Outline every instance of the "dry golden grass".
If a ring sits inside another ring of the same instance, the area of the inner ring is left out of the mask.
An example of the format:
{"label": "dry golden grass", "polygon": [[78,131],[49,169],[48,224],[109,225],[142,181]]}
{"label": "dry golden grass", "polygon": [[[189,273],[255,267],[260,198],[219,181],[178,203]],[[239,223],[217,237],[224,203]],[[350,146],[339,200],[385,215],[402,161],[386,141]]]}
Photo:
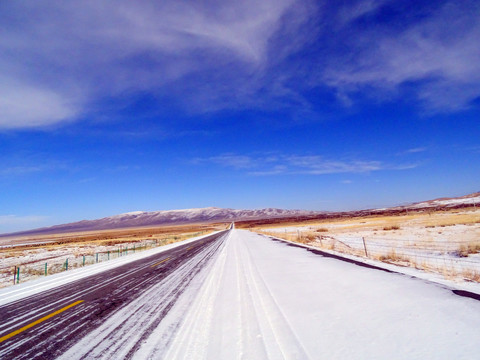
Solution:
{"label": "dry golden grass", "polygon": [[401,265],[409,266],[411,261],[411,258],[404,255],[398,254],[395,249],[391,249],[388,253],[374,257],[378,260],[389,263],[389,262]]}
{"label": "dry golden grass", "polygon": [[386,226],[382,229],[385,231],[398,230],[400,229],[400,226],[396,225],[392,225],[390,226]]}
{"label": "dry golden grass", "polygon": [[[352,239],[365,239],[369,257],[373,259],[402,266],[410,266],[421,270],[438,273],[449,279],[456,280],[479,281],[478,264],[470,262],[463,264],[464,268],[457,264],[458,258],[480,253],[480,209],[474,207],[466,209],[458,209],[447,211],[417,212],[399,215],[360,216],[356,217],[328,219],[317,221],[282,222],[276,221],[273,225],[264,224],[252,230],[272,236],[306,244],[327,250],[332,250],[346,254],[365,257],[365,249],[361,243],[356,242],[353,248],[349,244]],[[347,244],[339,240],[346,239]],[[458,228],[453,225],[463,225]],[[369,248],[369,242],[373,248]]]}
{"label": "dry golden grass", "polygon": [[[198,232],[205,232],[223,229],[227,226],[224,224],[191,224],[189,225],[167,226],[131,228],[127,229],[105,230],[71,233],[31,236],[2,238],[0,241],[2,245],[12,245],[17,249],[25,247],[25,248],[39,246],[43,247],[49,244],[56,245],[63,244],[94,243],[104,245],[113,245],[127,242],[138,241],[150,238],[158,238],[173,235],[186,234]],[[43,244],[37,245],[39,243]]]}
{"label": "dry golden grass", "polygon": [[457,254],[462,257],[466,257],[470,254],[475,254],[480,252],[480,239],[479,241],[466,243],[467,244],[461,244],[458,249]]}
{"label": "dry golden grass", "polygon": [[19,251],[38,249],[48,250],[67,245],[70,247],[75,246],[89,245],[98,246],[114,246],[129,243],[138,243],[146,240],[159,239],[171,239],[175,240],[184,239],[195,233],[205,233],[225,228],[223,224],[211,225],[197,224],[199,225],[171,226],[148,228],[140,228],[116,230],[105,230],[94,232],[68,233],[64,234],[46,235],[31,237],[24,237],[8,240],[10,247],[0,248],[0,254],[7,254],[10,252],[17,252],[14,256],[18,255]]}
{"label": "dry golden grass", "polygon": [[389,228],[394,231],[396,226],[400,229],[405,227],[418,226],[426,228],[443,227],[458,225],[471,225],[480,223],[480,209],[471,207],[473,208],[457,209],[447,211],[415,212],[404,213],[397,215],[380,215],[344,217],[340,218],[295,222],[292,221],[282,222],[278,220],[271,224],[263,224],[254,228],[257,229],[272,229],[276,228],[306,226],[324,229],[329,232],[336,234],[348,232],[365,230],[378,231],[378,229]]}
{"label": "dry golden grass", "polygon": [[472,270],[464,270],[462,273],[462,277],[466,280],[476,282],[480,282],[480,272]]}

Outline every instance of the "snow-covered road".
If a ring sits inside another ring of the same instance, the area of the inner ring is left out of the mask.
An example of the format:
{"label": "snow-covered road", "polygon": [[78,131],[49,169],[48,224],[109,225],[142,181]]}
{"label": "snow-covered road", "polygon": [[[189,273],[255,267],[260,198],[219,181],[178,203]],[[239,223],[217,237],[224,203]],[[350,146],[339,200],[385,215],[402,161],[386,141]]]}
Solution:
{"label": "snow-covered road", "polygon": [[[299,247],[242,230],[232,230],[215,251],[207,260],[202,249],[184,265],[152,287],[109,316],[104,322],[81,338],[59,357],[65,359],[97,358],[176,359],[469,359],[477,358],[480,322],[480,301],[455,295],[449,288],[400,274],[385,272],[318,255]],[[162,300],[184,275],[191,274],[196,259],[205,262],[167,311],[160,319],[155,315]]]}
{"label": "snow-covered road", "polygon": [[209,274],[193,306],[189,311],[165,358],[172,359],[405,359],[477,359],[480,322],[480,301],[455,296],[450,290],[434,284],[402,275],[364,268],[349,263],[322,257],[301,249],[244,231],[236,230],[231,235]]}

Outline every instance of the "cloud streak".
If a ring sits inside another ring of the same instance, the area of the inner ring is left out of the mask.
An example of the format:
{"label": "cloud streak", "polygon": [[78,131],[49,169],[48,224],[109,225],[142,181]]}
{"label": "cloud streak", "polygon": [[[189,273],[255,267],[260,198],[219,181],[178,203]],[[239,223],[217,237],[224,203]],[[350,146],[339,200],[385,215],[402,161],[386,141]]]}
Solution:
{"label": "cloud streak", "polygon": [[[0,129],[16,129],[49,126],[76,120],[105,108],[104,104],[116,98],[124,107],[126,100],[145,93],[176,105],[188,115],[231,109],[261,109],[269,111],[286,110],[305,118],[315,107],[315,100],[305,95],[317,87],[327,88],[347,107],[361,100],[360,93],[382,100],[400,96],[407,92],[415,105],[426,111],[456,111],[466,108],[480,96],[480,63],[478,59],[480,48],[480,5],[475,1],[439,2],[437,6],[424,5],[424,12],[409,17],[399,10],[399,1],[352,1],[341,5],[328,1],[320,3],[307,0],[223,1],[183,1],[101,2],[88,0],[79,4],[68,2],[3,2],[0,6],[0,19],[3,33],[0,42],[0,103]],[[392,21],[380,21],[386,8]]]}
{"label": "cloud streak", "polygon": [[[171,84],[183,80],[179,87],[187,101],[196,106],[209,101],[213,103],[205,106],[220,106],[222,84],[235,79],[224,78],[234,67],[241,83],[266,65],[270,40],[288,15],[288,11],[295,4],[294,0],[269,0],[260,2],[251,1],[237,2],[186,2],[166,1],[162,2],[146,1],[133,3],[129,1],[107,2],[85,1],[82,5],[53,2],[35,3],[2,3],[0,10],[3,15],[4,33],[0,42],[0,71],[11,78],[3,79],[0,89],[0,128],[22,128],[49,125],[78,117],[101,99],[144,91],[161,94],[169,93],[176,87]],[[202,76],[209,76],[210,80],[196,96],[187,96],[185,89],[204,83]],[[238,94],[248,97],[254,89],[243,86]],[[200,74],[200,78],[191,78],[195,74]]]}
{"label": "cloud streak", "polygon": [[47,169],[46,167],[38,166],[12,166],[10,167],[2,168],[0,171],[0,176],[11,176],[24,175],[39,172],[41,172]]}
{"label": "cloud streak", "polygon": [[[357,55],[353,57],[334,58],[334,62],[329,64],[322,76],[324,81],[336,89],[344,96],[352,95],[357,92],[368,90],[373,97],[388,91],[390,97],[401,91],[406,87],[413,87],[417,98],[428,111],[454,111],[466,108],[480,95],[480,63],[477,58],[480,51],[480,6],[478,2],[466,1],[461,3],[445,2],[437,8],[419,16],[420,20],[402,19],[399,15],[399,21],[405,24],[397,28],[377,26],[374,30],[367,28],[360,29],[354,21],[356,16],[343,30],[352,34],[351,49]],[[376,6],[373,11],[378,10]]]}
{"label": "cloud streak", "polygon": [[194,164],[204,165],[213,164],[240,171],[245,171],[247,175],[256,176],[293,175],[313,175],[369,173],[371,172],[391,170],[397,171],[413,169],[419,166],[419,164],[388,164],[380,161],[364,160],[334,160],[316,155],[310,155],[306,156],[298,155],[258,156],[257,157],[242,155],[227,154],[223,155],[199,159],[195,159]]}

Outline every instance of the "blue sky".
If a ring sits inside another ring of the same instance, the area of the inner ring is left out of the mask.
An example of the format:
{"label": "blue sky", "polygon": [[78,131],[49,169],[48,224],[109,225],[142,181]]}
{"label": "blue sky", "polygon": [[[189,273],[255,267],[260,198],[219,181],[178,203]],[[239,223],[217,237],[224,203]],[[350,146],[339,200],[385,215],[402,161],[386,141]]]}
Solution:
{"label": "blue sky", "polygon": [[269,207],[326,210],[344,210],[387,206],[445,196],[457,196],[479,190],[480,160],[480,3],[476,1],[397,1],[393,0],[325,1],[266,0],[262,1],[91,1],[79,3],[50,1],[38,2],[1,2],[0,11],[0,233],[86,219],[92,219],[135,210],[147,211],[212,206],[238,208]]}

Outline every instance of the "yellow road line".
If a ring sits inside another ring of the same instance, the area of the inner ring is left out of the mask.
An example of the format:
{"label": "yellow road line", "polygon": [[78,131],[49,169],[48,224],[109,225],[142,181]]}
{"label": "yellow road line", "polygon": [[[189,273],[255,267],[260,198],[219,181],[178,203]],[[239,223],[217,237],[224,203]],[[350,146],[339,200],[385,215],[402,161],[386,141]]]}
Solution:
{"label": "yellow road line", "polygon": [[188,248],[186,249],[189,250],[193,248],[195,246],[192,246]]}
{"label": "yellow road line", "polygon": [[15,331],[0,338],[0,343],[24,331],[48,319],[65,311],[70,308],[75,306],[83,302],[85,300],[80,300],[78,301],[73,303],[65,307],[50,314],[31,323]]}
{"label": "yellow road line", "polygon": [[154,267],[161,264],[162,263],[167,261],[171,258],[167,258],[159,262],[152,265],[151,267]]}

